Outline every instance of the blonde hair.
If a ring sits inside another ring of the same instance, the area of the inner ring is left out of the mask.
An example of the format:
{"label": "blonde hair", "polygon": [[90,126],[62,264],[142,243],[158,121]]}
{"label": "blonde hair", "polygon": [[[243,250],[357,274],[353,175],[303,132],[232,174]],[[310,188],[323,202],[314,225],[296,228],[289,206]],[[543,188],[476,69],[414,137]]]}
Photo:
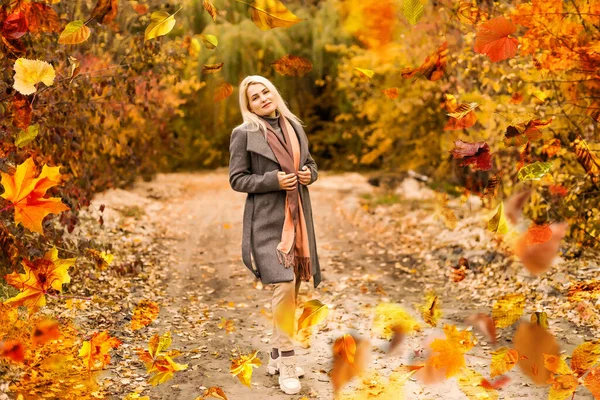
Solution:
{"label": "blonde hair", "polygon": [[253,132],[261,130],[266,139],[266,126],[264,120],[250,110],[247,94],[247,90],[250,85],[261,83],[272,92],[277,104],[277,109],[283,116],[296,122],[302,126],[302,121],[290,111],[285,102],[276,88],[267,78],[257,75],[250,75],[243,79],[239,86],[239,101],[242,117],[244,122],[237,127],[244,126],[246,123],[248,131]]}

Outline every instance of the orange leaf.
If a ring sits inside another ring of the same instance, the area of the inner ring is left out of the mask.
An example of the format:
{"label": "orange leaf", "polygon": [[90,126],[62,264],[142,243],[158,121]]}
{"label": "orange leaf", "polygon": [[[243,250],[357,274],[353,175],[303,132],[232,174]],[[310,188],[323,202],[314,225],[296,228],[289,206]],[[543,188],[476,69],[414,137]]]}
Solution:
{"label": "orange leaf", "polygon": [[579,282],[572,284],[568,291],[568,297],[569,301],[578,303],[587,300],[594,300],[600,298],[600,280],[590,280],[583,282]]}
{"label": "orange leaf", "polygon": [[490,149],[488,144],[484,142],[476,142],[472,143],[464,142],[458,139],[455,143],[455,148],[451,152],[454,159],[462,159],[460,166],[472,165],[473,170],[480,170],[484,171],[492,169],[492,165]]}
{"label": "orange leaf", "polygon": [[313,66],[309,60],[305,58],[287,54],[282,57],[271,64],[271,65],[278,73],[282,75],[295,76],[302,76],[306,74],[312,70]]}
{"label": "orange leaf", "polygon": [[60,337],[59,325],[58,321],[49,319],[45,319],[37,324],[31,338],[33,347],[35,346],[46,343],[46,342],[59,339]]}
{"label": "orange leaf", "polygon": [[91,17],[95,19],[101,24],[108,24],[114,20],[117,15],[118,11],[118,0],[97,0],[96,6],[94,8],[91,13]]}
{"label": "orange leaf", "polygon": [[520,104],[523,100],[524,98],[522,94],[518,92],[514,92],[511,97],[510,103],[513,104]]}
{"label": "orange leaf", "polygon": [[575,375],[582,376],[585,372],[587,370],[598,362],[600,358],[600,343],[596,341],[597,342],[585,342],[581,344],[575,348],[572,354],[571,361],[571,367]]}
{"label": "orange leaf", "polygon": [[214,387],[209,387],[205,392],[203,396],[204,398],[208,397],[212,397],[224,400],[228,400],[223,390],[219,387],[216,387],[212,386]]}
{"label": "orange leaf", "polygon": [[334,355],[340,355],[344,360],[346,362],[353,365],[356,351],[356,343],[353,337],[349,334],[345,334],[336,340],[333,347],[333,351]]}
{"label": "orange leaf", "polygon": [[584,378],[584,384],[588,390],[592,393],[595,399],[600,398],[600,367],[593,367]]}
{"label": "orange leaf", "polygon": [[366,367],[370,361],[370,353],[371,347],[370,342],[366,339],[353,339],[356,345],[353,363],[348,363],[343,355],[335,352],[335,343],[334,346],[334,358],[333,367],[330,373],[331,381],[333,385],[334,392],[336,393],[347,383],[356,376],[360,375],[365,371]]}
{"label": "orange leaf", "polygon": [[514,57],[517,51],[518,39],[508,36],[516,31],[516,26],[504,17],[497,17],[482,24],[478,27],[474,50],[478,53],[485,54],[489,57],[492,62],[495,62]]}
{"label": "orange leaf", "polygon": [[431,326],[435,327],[439,318],[441,317],[441,311],[439,307],[439,298],[432,292],[426,294],[425,302],[418,307],[421,312],[422,317],[425,322]]}
{"label": "orange leaf", "polygon": [[30,103],[26,96],[18,92],[16,92],[12,99],[11,107],[12,109],[12,121],[13,125],[20,129],[26,130],[31,122],[31,118],[32,108]]}
{"label": "orange leaf", "polygon": [[230,96],[233,92],[233,86],[227,82],[222,82],[224,83],[219,84],[215,90],[214,97],[214,102],[218,102]]}
{"label": "orange leaf", "polygon": [[515,253],[528,271],[535,275],[546,272],[552,265],[553,260],[558,253],[561,242],[566,233],[568,226],[567,222],[555,223],[550,225],[551,237],[545,242],[528,244],[529,239],[530,241],[529,231],[519,238],[515,244]]}
{"label": "orange leaf", "polygon": [[110,363],[110,358],[109,351],[113,348],[117,348],[123,343],[116,338],[110,337],[107,331],[105,331],[98,333],[94,333],[90,341],[84,341],[78,355],[83,358],[87,366],[88,370],[92,370],[94,368],[103,368]]}
{"label": "orange leaf", "polygon": [[220,63],[218,64],[204,64],[202,67],[202,74],[210,74],[220,72],[224,65],[224,63]]}
{"label": "orange leaf", "polygon": [[502,375],[509,371],[518,363],[519,355],[517,351],[513,349],[509,349],[505,347],[502,347],[492,353],[492,359],[490,367],[490,377],[493,378],[497,376]]}
{"label": "orange leaf", "polygon": [[15,224],[20,223],[29,230],[43,234],[42,221],[46,215],[52,213],[57,214],[70,208],[62,202],[60,198],[43,198],[49,188],[54,186],[60,183],[61,174],[59,173],[60,166],[54,167],[43,166],[41,174],[34,179],[35,169],[34,159],[30,157],[17,167],[15,174],[11,175],[0,172],[2,178],[0,182],[5,188],[5,192],[0,196],[11,202],[14,206],[15,212]]}
{"label": "orange leaf", "polygon": [[203,6],[204,8],[211,17],[212,17],[213,21],[216,21],[217,13],[217,11],[215,7],[211,2],[210,0],[203,0]]}
{"label": "orange leaf", "polygon": [[61,28],[60,18],[50,6],[37,2],[19,2],[19,8],[26,16],[29,30],[31,33],[50,32],[60,32]]}
{"label": "orange leaf", "polygon": [[426,361],[426,366],[438,370],[445,369],[445,377],[449,378],[458,374],[462,368],[466,365],[464,355],[468,351],[474,346],[471,332],[464,330],[459,332],[454,325],[444,325],[444,333],[447,339],[436,339],[429,345],[433,352]]}
{"label": "orange leaf", "polygon": [[487,314],[483,313],[479,313],[470,316],[466,318],[466,323],[473,325],[476,328],[489,339],[491,343],[496,343],[496,328],[494,320]]}
{"label": "orange leaf", "polygon": [[518,327],[513,339],[514,348],[521,356],[517,364],[523,373],[531,378],[538,385],[545,385],[550,377],[550,372],[545,368],[538,368],[544,365],[544,354],[559,356],[559,346],[551,333],[539,325],[527,322],[522,322]]}
{"label": "orange leaf", "polygon": [[388,98],[392,99],[396,99],[399,95],[399,90],[397,87],[394,87],[390,88],[381,90]]}
{"label": "orange leaf", "polygon": [[525,240],[527,245],[539,243],[543,243],[549,240],[552,236],[552,231],[549,225],[540,225],[532,224],[528,229],[525,235]]}
{"label": "orange leaf", "polygon": [[8,340],[4,342],[0,342],[0,357],[7,358],[12,360],[16,362],[24,362],[24,350],[23,345],[20,341],[16,340]]}
{"label": "orange leaf", "polygon": [[170,331],[161,335],[155,334],[150,340],[148,346],[148,350],[139,351],[138,355],[145,364],[148,374],[155,374],[147,381],[154,386],[165,382],[173,377],[174,372],[187,369],[188,364],[179,364],[173,361],[174,355],[166,351],[170,346],[172,342]]}
{"label": "orange leaf", "polygon": [[230,371],[231,375],[237,376],[240,381],[249,388],[251,388],[251,380],[253,368],[258,368],[261,364],[261,360],[257,358],[258,349],[252,353],[248,355],[241,355],[238,359],[233,359],[231,364]]}
{"label": "orange leaf", "polygon": [[435,81],[439,79],[444,75],[446,68],[447,56],[448,52],[447,47],[447,42],[444,42],[436,51],[428,56],[420,67],[415,69],[405,68],[401,71],[402,77],[406,79],[411,78],[418,74],[424,76],[431,81]]}

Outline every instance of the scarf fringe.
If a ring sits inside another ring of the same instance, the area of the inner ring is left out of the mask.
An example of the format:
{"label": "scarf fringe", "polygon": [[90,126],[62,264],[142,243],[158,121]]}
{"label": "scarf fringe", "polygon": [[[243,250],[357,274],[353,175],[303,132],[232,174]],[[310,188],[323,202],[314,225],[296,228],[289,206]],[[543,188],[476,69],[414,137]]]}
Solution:
{"label": "scarf fringe", "polygon": [[284,265],[287,268],[294,267],[295,276],[299,277],[300,280],[306,282],[310,281],[312,275],[311,268],[311,261],[310,257],[297,256],[293,254],[293,247],[288,254],[283,253],[281,250],[277,249],[277,254],[279,263]]}

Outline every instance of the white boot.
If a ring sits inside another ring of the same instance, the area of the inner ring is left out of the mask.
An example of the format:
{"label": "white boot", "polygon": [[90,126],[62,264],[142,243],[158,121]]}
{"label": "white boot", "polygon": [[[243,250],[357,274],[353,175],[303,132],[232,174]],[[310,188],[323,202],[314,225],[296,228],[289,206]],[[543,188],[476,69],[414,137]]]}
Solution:
{"label": "white boot", "polygon": [[[271,356],[271,352],[268,352],[269,356],[269,358],[267,368],[267,373],[270,375],[275,375],[279,373],[279,362],[281,358],[281,354],[277,359],[273,359]],[[296,368],[296,375],[298,378],[302,378],[305,374],[305,372],[303,368],[297,365]]]}
{"label": "white boot", "polygon": [[279,360],[279,382],[281,390],[285,393],[290,395],[299,394],[301,387],[301,385],[296,373],[295,356],[284,357],[280,355]]}

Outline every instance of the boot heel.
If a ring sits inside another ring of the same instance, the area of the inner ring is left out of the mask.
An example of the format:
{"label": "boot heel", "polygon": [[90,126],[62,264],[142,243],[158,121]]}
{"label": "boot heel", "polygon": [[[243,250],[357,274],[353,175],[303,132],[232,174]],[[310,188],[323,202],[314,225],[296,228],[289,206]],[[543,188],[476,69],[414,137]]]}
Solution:
{"label": "boot heel", "polygon": [[267,369],[267,373],[270,375],[276,375],[278,373],[278,369],[276,367],[272,366],[268,366]]}

